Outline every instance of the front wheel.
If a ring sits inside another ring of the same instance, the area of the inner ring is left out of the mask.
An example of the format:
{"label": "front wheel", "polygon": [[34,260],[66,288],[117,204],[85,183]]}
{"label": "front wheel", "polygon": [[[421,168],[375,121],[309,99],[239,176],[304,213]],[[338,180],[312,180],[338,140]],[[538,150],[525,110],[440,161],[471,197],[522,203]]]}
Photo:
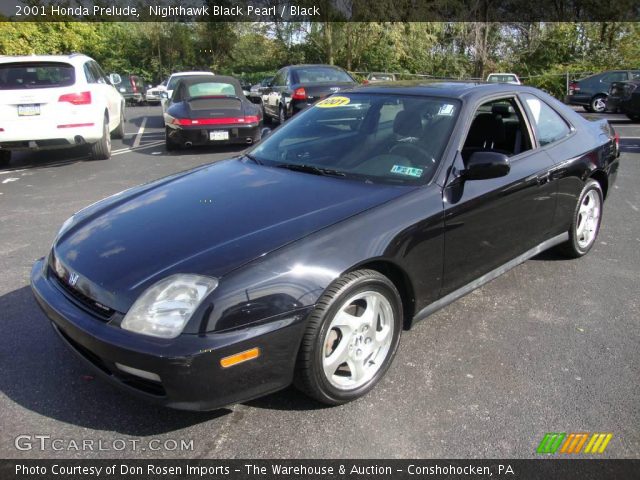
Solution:
{"label": "front wheel", "polygon": [[285,110],[283,106],[280,106],[279,111],[279,117],[278,115],[279,124],[282,125],[286,120],[286,115]]}
{"label": "front wheel", "polygon": [[600,228],[603,206],[603,193],[600,185],[596,180],[590,179],[585,185],[582,191],[576,206],[573,219],[569,233],[569,240],[561,246],[564,253],[571,258],[577,258],[586,255],[592,247],[595,242]]}
{"label": "front wheel", "polygon": [[320,299],[310,316],[298,355],[295,380],[296,387],[324,404],[336,405],[355,400],[370,391],[385,374],[393,359],[399,343],[402,327],[402,306],[399,293],[393,283],[379,272],[370,270],[358,270],[345,275],[334,282]]}
{"label": "front wheel", "polygon": [[125,134],[125,125],[124,106],[122,106],[121,109],[120,114],[120,118],[119,123],[115,130],[112,133],[112,137],[116,139],[123,139]]}
{"label": "front wheel", "polygon": [[91,145],[91,154],[94,159],[101,160],[105,160],[111,158],[111,138],[109,128],[109,124],[108,117],[105,115],[103,123],[103,134],[101,139],[97,142]]}

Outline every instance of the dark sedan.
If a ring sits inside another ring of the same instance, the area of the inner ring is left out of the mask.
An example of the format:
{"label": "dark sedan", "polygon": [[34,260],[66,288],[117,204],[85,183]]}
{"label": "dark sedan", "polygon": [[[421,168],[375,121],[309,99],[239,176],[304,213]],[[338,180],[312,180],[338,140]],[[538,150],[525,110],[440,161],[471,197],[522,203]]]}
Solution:
{"label": "dark sedan", "polygon": [[179,80],[173,92],[164,116],[167,150],[174,150],[181,147],[190,147],[194,145],[233,144],[251,144],[259,140],[262,115],[260,108],[247,99],[238,80],[227,76],[205,76],[201,75],[184,77]]}
{"label": "dark sedan", "polygon": [[605,120],[590,122],[540,90],[515,85],[450,83],[420,85],[399,82],[393,86],[362,87],[323,100],[287,122],[245,155],[183,172],[112,196],[80,211],[64,223],[46,257],[35,262],[30,279],[35,296],[59,337],[101,376],[128,391],[178,409],[210,409],[258,397],[294,384],[321,402],[337,405],[363,396],[382,378],[394,357],[402,330],[542,251],[556,246],[570,257],[584,256],[593,246],[601,224],[604,201],[615,180],[619,163],[616,134]]}
{"label": "dark sedan", "polygon": [[624,81],[636,78],[640,75],[640,70],[615,70],[613,71],[607,71],[593,75],[574,81],[569,84],[569,93],[566,99],[566,103],[573,105],[581,105],[587,112],[601,113],[605,111],[607,98],[610,87],[613,82],[617,82]]}
{"label": "dark sedan", "polygon": [[282,68],[277,73],[269,85],[264,91],[262,98],[263,109],[265,118],[272,119],[282,123],[295,114],[307,108],[316,102],[342,90],[354,87],[358,84],[347,72],[338,67],[330,65],[296,65]]}
{"label": "dark sedan", "polygon": [[624,114],[630,119],[634,121],[640,121],[640,79],[623,82],[614,82],[611,87],[607,101],[607,110],[614,111],[619,111]]}

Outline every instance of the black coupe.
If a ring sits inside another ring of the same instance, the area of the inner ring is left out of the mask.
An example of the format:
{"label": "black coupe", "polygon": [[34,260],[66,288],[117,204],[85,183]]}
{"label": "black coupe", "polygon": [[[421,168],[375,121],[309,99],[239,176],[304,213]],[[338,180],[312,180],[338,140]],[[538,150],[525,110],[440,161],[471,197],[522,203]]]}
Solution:
{"label": "black coupe", "polygon": [[240,83],[236,78],[225,76],[197,76],[181,77],[174,90],[164,116],[166,135],[166,149],[169,150],[196,145],[227,144],[251,144],[261,139],[262,110],[246,98]]}
{"label": "black coupe", "polygon": [[540,90],[515,85],[458,83],[412,84],[398,82],[391,86],[361,87],[321,101],[284,124],[245,155],[207,165],[122,192],[79,211],[63,224],[48,255],[34,264],[30,279],[35,296],[60,338],[103,377],[126,390],[171,407],[183,409],[211,409],[274,392],[293,383],[326,404],[339,404],[363,396],[383,377],[395,355],[403,329],[544,250],[556,246],[572,258],[584,255],[593,247],[602,220],[603,203],[615,180],[619,162],[616,134],[605,120],[590,122]]}

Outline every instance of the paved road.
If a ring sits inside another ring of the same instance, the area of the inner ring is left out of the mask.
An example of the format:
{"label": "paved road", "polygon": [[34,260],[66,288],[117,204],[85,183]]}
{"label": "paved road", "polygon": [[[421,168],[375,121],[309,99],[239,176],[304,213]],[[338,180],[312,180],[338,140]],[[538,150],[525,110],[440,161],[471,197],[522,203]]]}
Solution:
{"label": "paved road", "polygon": [[[619,180],[606,205],[601,234],[592,252],[584,259],[569,262],[549,252],[537,257],[437,313],[404,335],[396,361],[378,388],[363,400],[336,408],[324,408],[291,389],[255,401],[208,413],[179,412],[146,404],[98,380],[58,341],[33,299],[27,283],[32,261],[46,253],[60,224],[74,212],[92,202],[133,185],[234,154],[241,150],[196,150],[168,156],[160,143],[162,132],[159,107],[131,108],[125,141],[114,143],[115,155],[110,161],[93,161],[67,152],[17,155],[10,170],[0,171],[0,450],[0,458],[67,457],[297,457],[530,457],[546,431],[613,432],[606,456],[635,458],[640,450],[640,282],[640,127],[611,115],[624,139]],[[14,438],[19,435],[50,435],[64,451],[34,449],[25,451],[15,449]],[[107,450],[86,454],[72,449],[85,438]],[[175,450],[172,441],[193,441],[193,450]],[[168,441],[164,450],[150,451]],[[138,136],[144,117],[146,129]],[[135,452],[132,441],[139,441]]]}

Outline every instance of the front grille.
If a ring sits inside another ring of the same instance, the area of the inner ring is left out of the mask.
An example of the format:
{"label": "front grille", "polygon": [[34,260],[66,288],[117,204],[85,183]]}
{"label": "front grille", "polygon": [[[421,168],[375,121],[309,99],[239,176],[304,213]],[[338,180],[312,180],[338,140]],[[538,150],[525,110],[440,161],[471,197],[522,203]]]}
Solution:
{"label": "front grille", "polygon": [[84,309],[101,320],[105,321],[109,321],[114,314],[115,310],[105,306],[96,301],[69,285],[62,279],[51,269],[50,270],[52,278],[54,278],[57,285],[66,295],[69,298]]}

